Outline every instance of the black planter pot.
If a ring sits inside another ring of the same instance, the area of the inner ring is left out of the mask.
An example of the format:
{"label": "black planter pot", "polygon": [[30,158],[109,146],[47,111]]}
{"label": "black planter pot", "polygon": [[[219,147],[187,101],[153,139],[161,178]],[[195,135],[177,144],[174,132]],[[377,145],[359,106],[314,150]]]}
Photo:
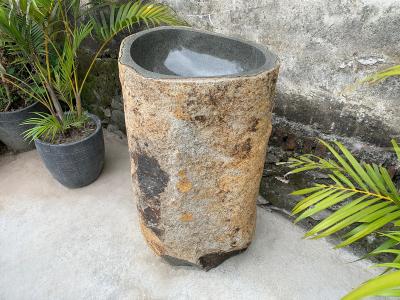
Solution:
{"label": "black planter pot", "polygon": [[34,142],[30,143],[23,138],[22,133],[32,127],[31,125],[22,125],[20,124],[30,117],[34,117],[34,112],[39,112],[44,111],[43,106],[39,103],[35,103],[25,108],[16,111],[8,112],[0,112],[0,141],[6,145],[9,149],[15,152],[21,152],[30,150],[35,148]]}
{"label": "black planter pot", "polygon": [[101,123],[100,119],[96,115],[89,114],[90,118],[96,123],[97,127],[95,132],[81,141],[57,145],[44,142],[40,140],[35,140],[36,148],[47,168],[55,179],[68,188],[78,188],[88,185],[96,180],[99,176],[103,168],[105,152],[103,134]]}

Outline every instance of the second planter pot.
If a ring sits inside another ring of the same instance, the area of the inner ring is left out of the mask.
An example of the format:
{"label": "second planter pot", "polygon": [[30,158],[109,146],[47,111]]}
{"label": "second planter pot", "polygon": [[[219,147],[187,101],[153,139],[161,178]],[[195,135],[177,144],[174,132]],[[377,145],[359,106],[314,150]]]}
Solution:
{"label": "second planter pot", "polygon": [[55,179],[68,188],[79,188],[90,184],[98,178],[103,168],[105,152],[103,134],[101,122],[97,116],[89,114],[89,117],[96,123],[96,130],[89,136],[80,141],[63,144],[53,144],[44,142],[40,140],[35,140],[35,144],[38,152],[47,168]]}
{"label": "second planter pot", "polygon": [[33,127],[29,125],[20,125],[29,118],[35,117],[34,112],[40,112],[44,111],[43,106],[37,102],[25,108],[19,110],[8,112],[0,112],[0,141],[4,143],[9,149],[15,152],[21,152],[30,150],[35,148],[34,143],[30,143],[23,138],[23,132]]}

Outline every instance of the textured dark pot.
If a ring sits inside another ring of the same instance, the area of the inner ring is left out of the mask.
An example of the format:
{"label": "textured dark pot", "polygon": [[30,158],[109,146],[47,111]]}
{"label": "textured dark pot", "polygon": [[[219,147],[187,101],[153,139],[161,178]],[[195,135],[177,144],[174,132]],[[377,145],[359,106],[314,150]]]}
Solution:
{"label": "textured dark pot", "polygon": [[99,176],[103,168],[105,152],[104,145],[103,133],[100,120],[96,115],[88,114],[97,126],[96,131],[81,141],[56,145],[44,142],[40,140],[35,140],[35,144],[38,151],[47,168],[55,179],[68,188],[78,188],[88,185],[96,180]]}
{"label": "textured dark pot", "polygon": [[31,117],[36,116],[32,113],[36,112],[43,111],[43,107],[37,102],[25,108],[16,111],[8,112],[0,112],[0,141],[6,145],[10,150],[17,152],[21,152],[30,150],[35,148],[34,143],[30,143],[23,138],[22,133],[32,127],[31,125],[21,125],[22,122]]}

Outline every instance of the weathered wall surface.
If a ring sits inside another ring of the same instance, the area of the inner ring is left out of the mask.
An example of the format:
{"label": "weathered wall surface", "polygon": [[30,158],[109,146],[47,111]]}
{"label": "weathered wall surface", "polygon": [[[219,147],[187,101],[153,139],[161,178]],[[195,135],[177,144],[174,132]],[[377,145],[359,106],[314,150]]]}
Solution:
{"label": "weathered wall surface", "polygon": [[388,144],[390,137],[400,136],[400,81],[395,79],[388,80],[384,83],[373,86],[362,86],[353,91],[348,88],[352,83],[368,74],[400,62],[400,0],[348,0],[326,1],[298,0],[166,0],[174,9],[194,26],[259,42],[265,45],[279,55],[282,65],[275,110],[277,126],[294,127],[305,124],[309,129],[336,136],[353,137],[361,141],[383,146]]}

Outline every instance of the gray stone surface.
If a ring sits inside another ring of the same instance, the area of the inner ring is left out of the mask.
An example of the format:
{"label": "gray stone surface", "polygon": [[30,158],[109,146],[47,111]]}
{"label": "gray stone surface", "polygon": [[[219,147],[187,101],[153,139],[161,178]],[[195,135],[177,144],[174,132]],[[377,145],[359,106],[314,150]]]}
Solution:
{"label": "gray stone surface", "polygon": [[106,134],[106,162],[104,171],[98,180],[90,186],[76,190],[68,190],[53,180],[41,162],[36,151],[21,154],[0,156],[0,271],[0,299],[212,299],[231,300],[278,299],[337,300],[347,292],[375,274],[373,269],[366,269],[367,262],[348,263],[357,259],[343,250],[335,251],[325,240],[309,241],[301,239],[304,231],[278,214],[258,208],[257,227],[254,242],[246,252],[227,261],[217,268],[205,273],[189,267],[172,267],[153,255],[146,245],[141,235],[131,185],[128,146],[116,136]]}
{"label": "gray stone surface", "polygon": [[251,76],[274,68],[278,63],[278,58],[266,48],[258,44],[248,41],[187,27],[174,27],[162,26],[137,33],[126,38],[121,45],[121,49],[126,47],[125,51],[120,52],[120,62],[131,66],[139,73],[145,77],[156,78],[199,78]]}
{"label": "gray stone surface", "polygon": [[400,63],[399,59],[400,33],[398,29],[400,22],[400,2],[396,0],[343,0],[339,1],[285,0],[280,1],[272,0],[223,0],[219,1],[207,0],[202,1],[186,0],[166,0],[176,11],[194,26],[230,35],[234,35],[262,43],[278,55],[282,61],[282,75],[278,83],[275,114],[289,121],[309,126],[333,137],[341,136],[354,137],[362,141],[384,146],[388,145],[390,137],[400,136],[400,111],[399,98],[400,80],[391,79],[384,83],[373,86],[361,86],[354,90],[349,87],[357,80],[378,70]]}

